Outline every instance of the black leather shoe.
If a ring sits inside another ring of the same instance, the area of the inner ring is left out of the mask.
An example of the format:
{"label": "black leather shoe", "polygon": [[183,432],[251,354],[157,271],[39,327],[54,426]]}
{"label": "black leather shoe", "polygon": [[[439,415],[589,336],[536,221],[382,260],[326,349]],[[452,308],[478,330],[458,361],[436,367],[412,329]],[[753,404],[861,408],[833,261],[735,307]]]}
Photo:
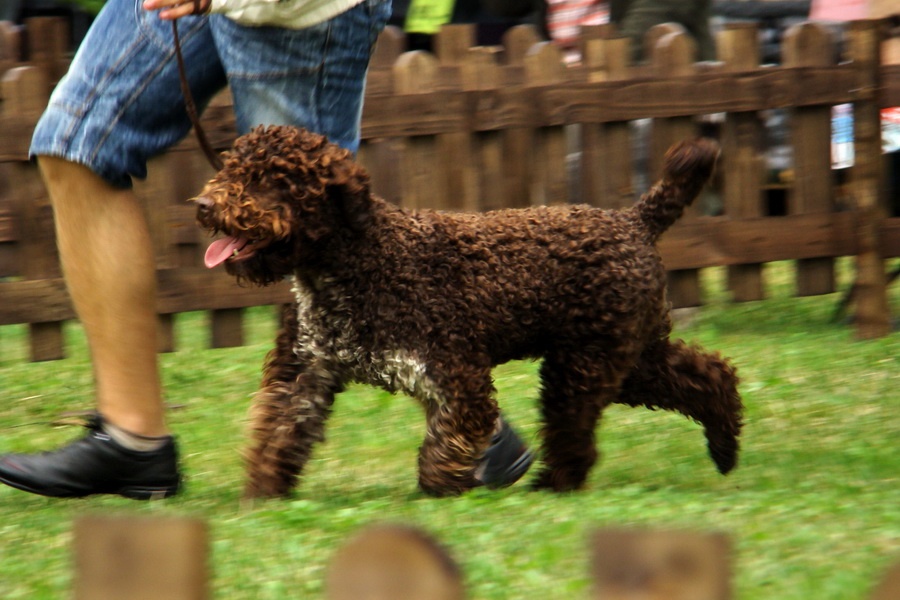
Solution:
{"label": "black leather shoe", "polygon": [[0,457],[0,482],[24,491],[51,497],[82,497],[94,494],[116,494],[134,499],[143,500],[169,497],[178,492],[181,480],[177,465],[177,452],[174,440],[170,437],[160,449],[148,452],[132,451],[121,446],[102,430],[102,417],[94,416],[87,425],[87,435],[56,451],[37,454],[11,454]]}
{"label": "black leather shoe", "polygon": [[533,462],[533,456],[524,443],[506,421],[502,421],[500,431],[493,436],[491,442],[475,472],[476,479],[484,486],[495,489],[510,486],[522,477],[528,470]]}

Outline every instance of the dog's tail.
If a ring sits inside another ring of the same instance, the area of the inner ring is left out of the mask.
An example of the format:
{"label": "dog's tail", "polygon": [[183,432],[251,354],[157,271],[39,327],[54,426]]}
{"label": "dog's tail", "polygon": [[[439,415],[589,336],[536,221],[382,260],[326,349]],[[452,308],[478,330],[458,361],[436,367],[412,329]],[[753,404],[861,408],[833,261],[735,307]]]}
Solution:
{"label": "dog's tail", "polygon": [[666,153],[662,178],[635,204],[634,210],[646,233],[648,243],[653,243],[672,225],[681,217],[685,208],[691,204],[711,176],[719,154],[719,146],[715,141],[705,138],[698,138],[694,140],[680,142],[672,146]]}

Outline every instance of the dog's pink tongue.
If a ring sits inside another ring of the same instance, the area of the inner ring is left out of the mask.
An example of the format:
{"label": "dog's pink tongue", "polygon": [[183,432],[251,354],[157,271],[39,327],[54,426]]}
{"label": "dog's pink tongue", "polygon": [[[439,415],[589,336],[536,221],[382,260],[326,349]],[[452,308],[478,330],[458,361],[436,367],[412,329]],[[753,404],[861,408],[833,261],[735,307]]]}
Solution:
{"label": "dog's pink tongue", "polygon": [[246,243],[242,239],[229,236],[213,241],[209,246],[205,254],[205,264],[207,268],[213,268],[224,262],[233,254],[235,250],[239,250]]}

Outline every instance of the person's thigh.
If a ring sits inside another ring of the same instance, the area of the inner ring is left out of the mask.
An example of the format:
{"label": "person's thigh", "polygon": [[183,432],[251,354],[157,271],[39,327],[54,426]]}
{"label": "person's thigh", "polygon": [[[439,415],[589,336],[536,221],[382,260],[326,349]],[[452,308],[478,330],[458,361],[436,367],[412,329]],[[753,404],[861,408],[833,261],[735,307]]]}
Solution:
{"label": "person's thigh", "polygon": [[[147,160],[163,151],[184,137],[191,127],[181,90],[171,22],[161,20],[156,13],[142,10],[139,0],[108,0],[79,48],[67,74],[56,87],[34,133],[30,154],[56,156],[88,167],[113,185],[129,188],[132,177],[145,178]],[[178,20],[179,35],[192,92],[199,107],[203,106],[227,83],[205,17],[187,17]]]}
{"label": "person's thigh", "polygon": [[270,27],[247,27],[220,16],[211,17],[211,26],[232,91],[239,134],[259,125],[295,125],[326,135],[331,141],[355,152],[359,144],[360,121],[367,69],[372,49],[390,14],[390,0],[364,0],[361,4],[322,24],[302,29]]}

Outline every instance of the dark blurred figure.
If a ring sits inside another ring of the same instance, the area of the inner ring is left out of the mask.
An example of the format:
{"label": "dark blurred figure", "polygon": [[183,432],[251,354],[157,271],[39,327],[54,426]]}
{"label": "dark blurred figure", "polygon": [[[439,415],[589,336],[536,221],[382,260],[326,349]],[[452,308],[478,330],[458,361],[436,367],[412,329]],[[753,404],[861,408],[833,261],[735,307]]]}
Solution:
{"label": "dark blurred figure", "polygon": [[501,45],[503,36],[508,29],[518,24],[530,24],[541,25],[543,19],[538,9],[544,0],[393,0],[393,11],[390,23],[404,30],[407,36],[407,49],[432,51],[432,39],[444,24],[474,24],[476,28],[476,44],[480,46]]}
{"label": "dark blurred figure", "polygon": [[619,33],[631,39],[632,59],[636,62],[646,59],[643,44],[644,35],[651,27],[664,23],[679,23],[695,41],[698,48],[697,60],[711,60],[715,58],[715,48],[710,23],[712,0],[611,0],[607,1],[593,0],[546,0],[546,23],[550,38],[562,48],[569,62],[578,61],[577,47],[580,27],[610,22],[615,25]]}
{"label": "dark blurred figure", "polygon": [[632,59],[637,61],[646,59],[643,46],[643,35],[653,26],[665,23],[679,23],[696,42],[698,51],[697,60],[713,60],[715,56],[715,47],[710,25],[712,0],[610,0],[610,22],[616,25],[619,32],[632,39]]}

